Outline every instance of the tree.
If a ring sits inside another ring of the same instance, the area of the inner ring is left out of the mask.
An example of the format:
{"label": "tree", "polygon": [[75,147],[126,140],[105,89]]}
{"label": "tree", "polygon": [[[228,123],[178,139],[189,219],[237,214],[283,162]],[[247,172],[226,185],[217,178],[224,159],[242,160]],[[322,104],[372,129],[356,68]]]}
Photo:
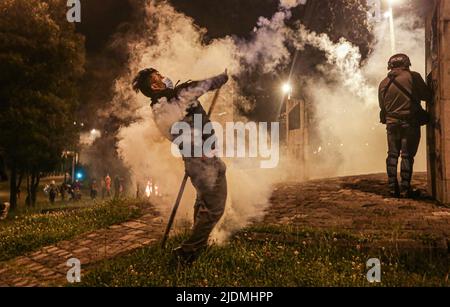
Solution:
{"label": "tree", "polygon": [[31,204],[35,203],[37,189],[42,172],[50,171],[58,165],[65,147],[75,143],[77,132],[73,126],[75,112],[77,105],[77,83],[83,72],[85,54],[83,37],[77,34],[73,25],[65,20],[66,0],[1,0],[0,8],[0,151],[10,172],[10,202],[13,209],[17,204],[17,194],[18,178],[23,175],[27,177],[28,198]]}

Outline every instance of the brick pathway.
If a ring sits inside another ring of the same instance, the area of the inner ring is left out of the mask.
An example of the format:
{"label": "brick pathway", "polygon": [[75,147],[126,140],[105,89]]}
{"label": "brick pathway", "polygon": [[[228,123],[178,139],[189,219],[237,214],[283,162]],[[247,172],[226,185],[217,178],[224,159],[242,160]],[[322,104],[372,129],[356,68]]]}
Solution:
{"label": "brick pathway", "polygon": [[[402,200],[389,198],[386,183],[386,175],[381,174],[319,180],[302,183],[296,183],[279,185],[272,196],[272,205],[268,210],[263,222],[264,224],[291,225],[315,229],[336,230],[347,230],[352,233],[370,237],[384,244],[389,242],[406,247],[431,247],[426,245],[432,244],[438,249],[448,249],[450,241],[450,209],[439,205],[432,200],[427,195],[423,195],[420,200]],[[414,178],[413,185],[426,193],[426,174],[417,174]]]}
{"label": "brick pathway", "polygon": [[10,286],[19,287],[54,286],[65,285],[67,282],[66,276],[69,269],[66,265],[68,259],[75,258],[80,260],[82,267],[104,259],[111,258],[119,255],[151,244],[157,241],[162,236],[164,227],[163,220],[157,212],[150,212],[138,219],[104,229],[85,234],[71,241],[63,241],[51,246],[46,247],[34,253],[20,257],[4,263],[0,263],[0,287]]}

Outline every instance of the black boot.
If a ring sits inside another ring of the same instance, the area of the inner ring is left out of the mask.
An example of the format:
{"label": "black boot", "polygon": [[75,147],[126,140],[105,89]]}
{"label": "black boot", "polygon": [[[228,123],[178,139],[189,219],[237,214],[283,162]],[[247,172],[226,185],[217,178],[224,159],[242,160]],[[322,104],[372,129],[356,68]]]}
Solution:
{"label": "black boot", "polygon": [[400,198],[400,191],[399,184],[397,183],[393,184],[390,184],[389,186],[390,190],[389,193],[390,197],[395,198]]}
{"label": "black boot", "polygon": [[411,187],[407,187],[409,188],[402,188],[401,194],[400,197],[406,199],[420,199],[422,196],[422,194],[420,190],[415,190]]}

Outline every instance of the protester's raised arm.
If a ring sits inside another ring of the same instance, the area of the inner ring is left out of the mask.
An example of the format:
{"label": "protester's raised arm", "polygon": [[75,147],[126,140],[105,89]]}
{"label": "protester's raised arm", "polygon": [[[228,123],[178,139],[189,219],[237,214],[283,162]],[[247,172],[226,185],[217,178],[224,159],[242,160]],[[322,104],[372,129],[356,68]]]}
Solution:
{"label": "protester's raised arm", "polygon": [[196,81],[190,82],[187,86],[180,89],[179,97],[183,99],[190,100],[194,100],[200,97],[209,91],[213,91],[221,88],[225,84],[227,83],[229,79],[227,71],[222,74],[205,80],[200,81]]}

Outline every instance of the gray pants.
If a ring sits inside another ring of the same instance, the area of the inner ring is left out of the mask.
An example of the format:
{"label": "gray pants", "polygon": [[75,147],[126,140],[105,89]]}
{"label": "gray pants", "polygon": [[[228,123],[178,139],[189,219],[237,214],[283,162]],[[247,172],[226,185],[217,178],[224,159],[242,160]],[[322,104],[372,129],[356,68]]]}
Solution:
{"label": "gray pants", "polygon": [[194,224],[192,233],[189,239],[183,243],[182,248],[185,253],[194,253],[207,246],[209,237],[212,231],[222,217],[224,213],[227,197],[226,165],[223,161],[218,158],[205,159],[197,158],[184,158],[185,164],[186,172],[190,178],[193,185],[197,193],[197,197],[194,210]]}

